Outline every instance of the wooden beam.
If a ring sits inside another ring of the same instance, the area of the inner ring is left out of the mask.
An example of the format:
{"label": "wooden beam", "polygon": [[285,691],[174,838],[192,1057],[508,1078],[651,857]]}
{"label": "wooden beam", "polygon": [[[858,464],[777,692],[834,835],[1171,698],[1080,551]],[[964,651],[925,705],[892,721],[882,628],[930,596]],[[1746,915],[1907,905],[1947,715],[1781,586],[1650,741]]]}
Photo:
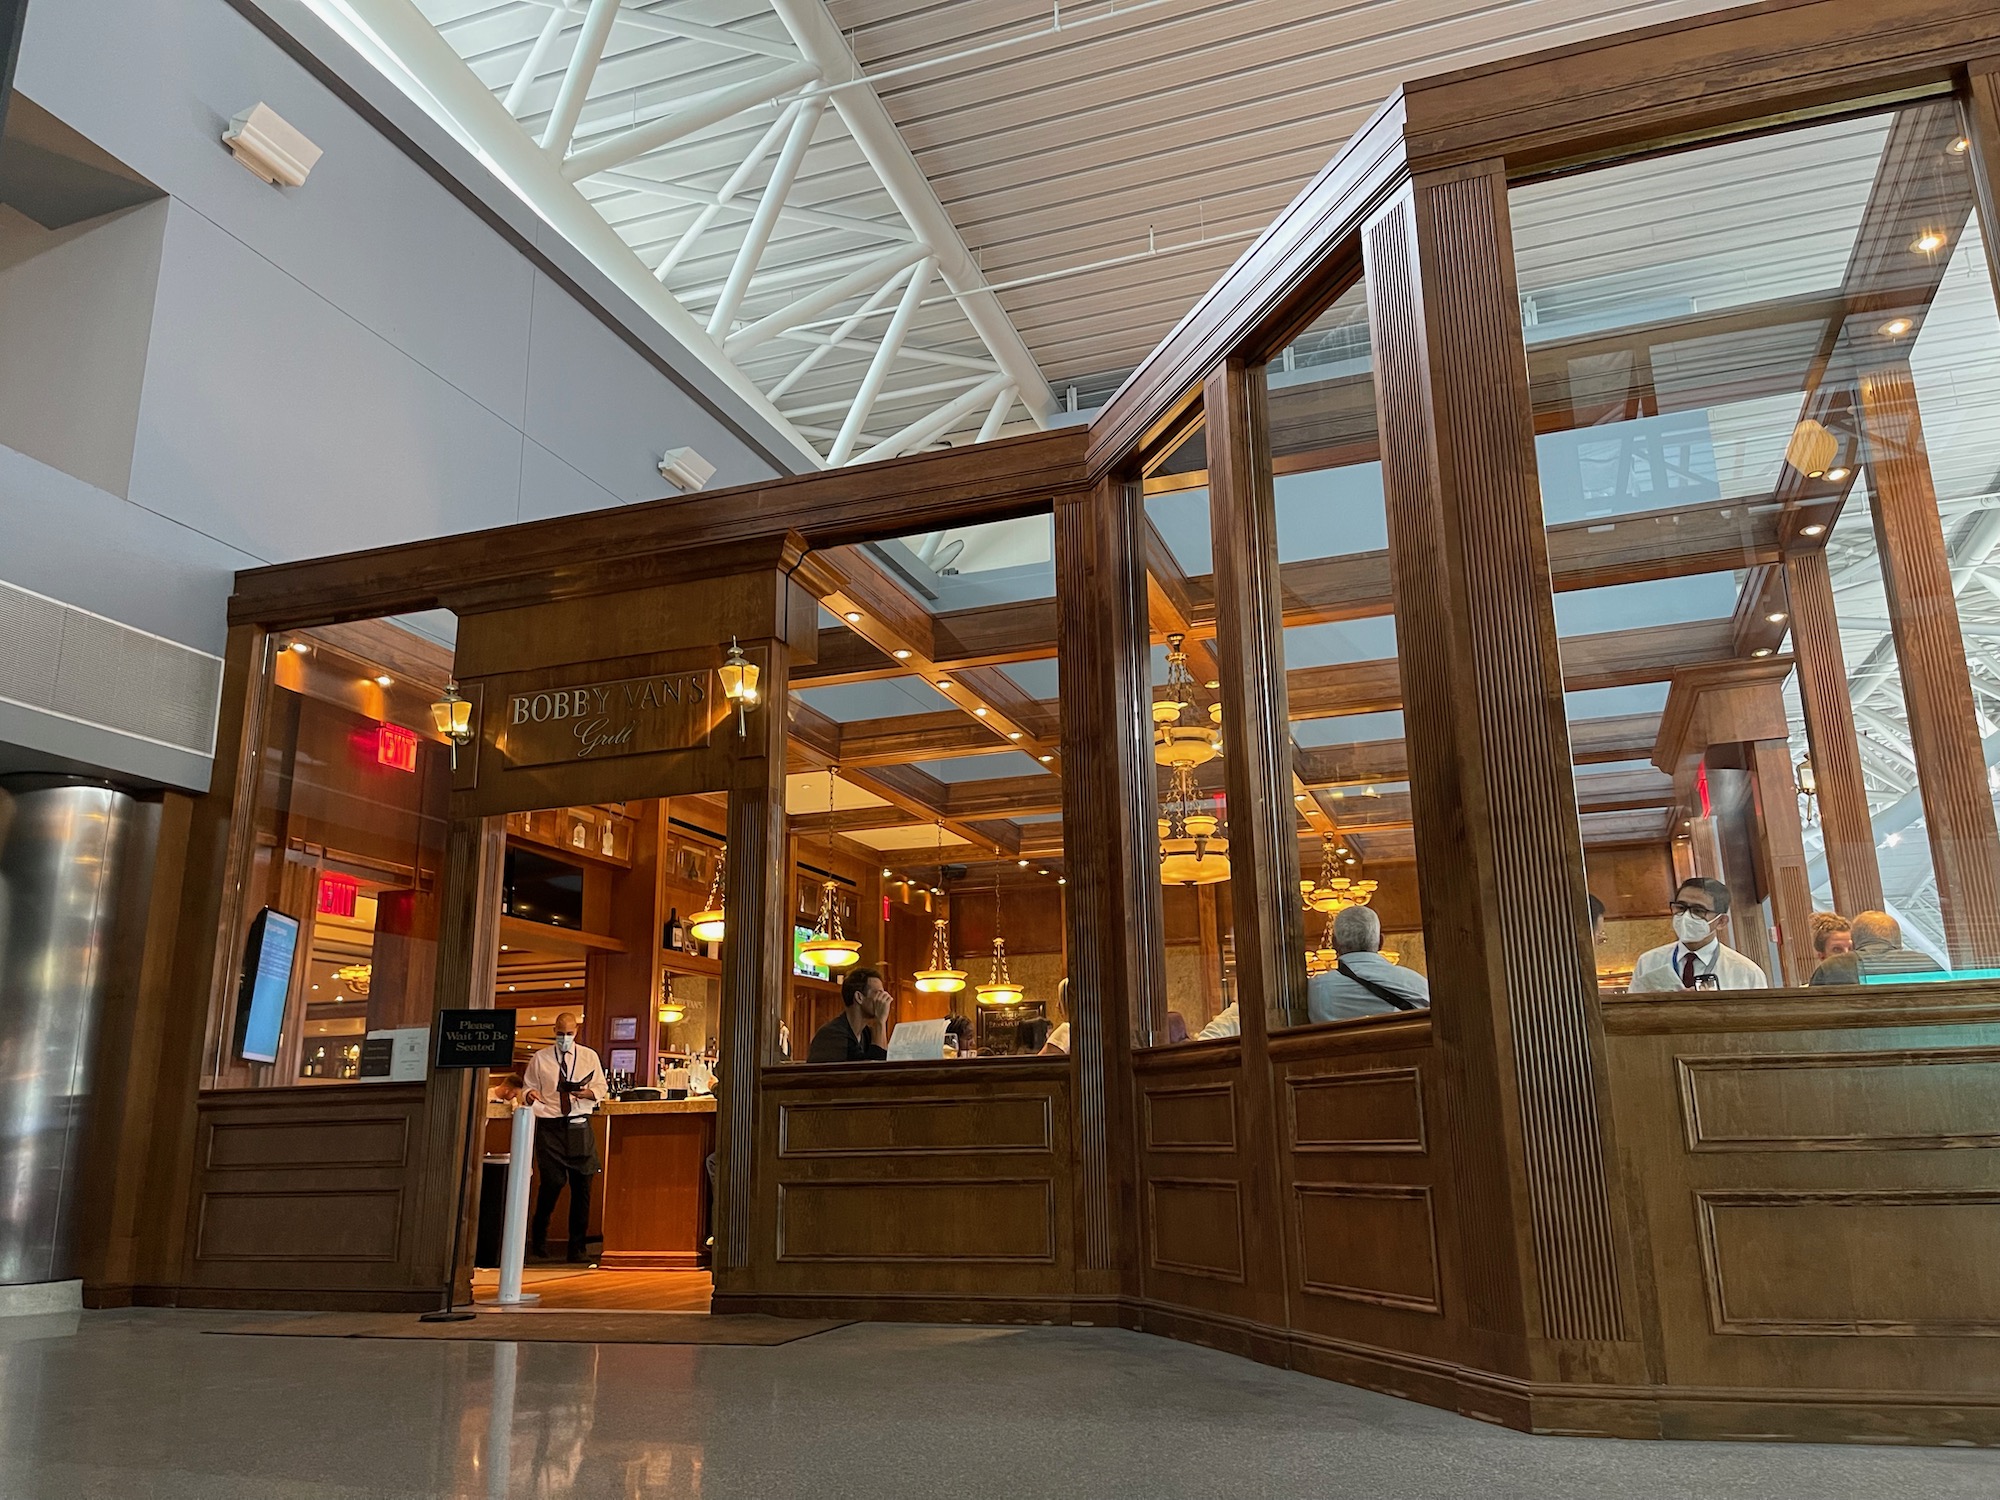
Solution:
{"label": "wooden beam", "polygon": [[975,456],[951,450],[487,530],[239,572],[229,619],[283,628],[400,614],[502,597],[510,604],[674,581],[692,551],[795,531],[814,549],[1029,513],[1086,484],[1082,463],[1088,434],[1069,426],[979,445]]}

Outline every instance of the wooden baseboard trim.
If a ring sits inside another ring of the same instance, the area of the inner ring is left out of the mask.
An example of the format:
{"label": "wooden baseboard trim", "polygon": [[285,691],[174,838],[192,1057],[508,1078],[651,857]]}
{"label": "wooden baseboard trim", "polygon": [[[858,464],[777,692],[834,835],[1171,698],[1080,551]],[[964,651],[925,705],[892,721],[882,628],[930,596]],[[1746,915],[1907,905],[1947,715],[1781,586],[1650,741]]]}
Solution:
{"label": "wooden baseboard trim", "polygon": [[1119,1298],[940,1295],[929,1293],[872,1293],[852,1297],[797,1293],[743,1293],[717,1289],[712,1298],[712,1311],[719,1313],[754,1313],[780,1316],[914,1322],[1078,1326],[1121,1326],[1122,1308]]}
{"label": "wooden baseboard trim", "polygon": [[316,1289],[285,1289],[281,1290],[179,1286],[135,1288],[133,1305],[141,1306],[253,1311],[360,1311],[421,1313],[440,1307],[443,1298],[440,1288],[396,1290]]}
{"label": "wooden baseboard trim", "polygon": [[598,1261],[600,1267],[609,1270],[693,1271],[707,1269],[710,1256],[704,1251],[602,1251]]}

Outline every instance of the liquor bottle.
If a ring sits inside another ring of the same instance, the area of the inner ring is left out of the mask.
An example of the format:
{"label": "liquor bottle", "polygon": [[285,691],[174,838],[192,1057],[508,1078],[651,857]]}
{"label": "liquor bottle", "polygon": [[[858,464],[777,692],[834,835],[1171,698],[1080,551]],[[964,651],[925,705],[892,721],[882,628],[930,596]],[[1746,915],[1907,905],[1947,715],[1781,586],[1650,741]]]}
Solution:
{"label": "liquor bottle", "polygon": [[684,928],[678,916],[677,908],[672,908],[663,932],[663,947],[676,951],[684,951],[686,941]]}

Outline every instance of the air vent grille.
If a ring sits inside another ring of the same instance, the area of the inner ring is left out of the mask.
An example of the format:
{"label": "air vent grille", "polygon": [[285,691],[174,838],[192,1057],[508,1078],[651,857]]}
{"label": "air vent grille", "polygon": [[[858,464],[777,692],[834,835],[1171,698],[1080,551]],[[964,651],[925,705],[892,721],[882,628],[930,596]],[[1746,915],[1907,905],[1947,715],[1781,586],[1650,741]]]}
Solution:
{"label": "air vent grille", "polygon": [[205,756],[213,756],[222,670],[222,659],[0,581],[0,699],[129,736]]}

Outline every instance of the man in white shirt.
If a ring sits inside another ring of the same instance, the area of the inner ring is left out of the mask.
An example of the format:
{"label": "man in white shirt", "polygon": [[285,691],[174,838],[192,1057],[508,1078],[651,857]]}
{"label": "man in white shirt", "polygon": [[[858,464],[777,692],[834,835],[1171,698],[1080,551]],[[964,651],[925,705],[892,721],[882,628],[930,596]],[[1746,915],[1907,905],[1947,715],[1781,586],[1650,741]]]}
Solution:
{"label": "man in white shirt", "polygon": [[546,1258],[548,1229],[556,1202],[566,1184],[570,1190],[567,1260],[574,1263],[586,1262],[591,1179],[599,1167],[588,1117],[609,1093],[599,1055],[576,1040],[578,1017],[565,1011],[555,1018],[555,1044],[534,1054],[523,1073],[523,1098],[537,1117],[534,1155],[539,1184],[532,1226],[532,1254]]}
{"label": "man in white shirt", "polygon": [[1321,1022],[1428,1008],[1430,999],[1426,977],[1391,962],[1381,954],[1381,926],[1379,917],[1370,906],[1350,906],[1340,909],[1334,917],[1332,935],[1338,960],[1335,968],[1308,978],[1307,1001],[1309,1021]]}
{"label": "man in white shirt", "polygon": [[1706,989],[1740,990],[1769,988],[1769,978],[1755,962],[1721,944],[1714,931],[1731,906],[1727,885],[1710,878],[1692,878],[1681,883],[1670,906],[1677,942],[1642,952],[1636,962],[1628,992],[1637,993]]}

